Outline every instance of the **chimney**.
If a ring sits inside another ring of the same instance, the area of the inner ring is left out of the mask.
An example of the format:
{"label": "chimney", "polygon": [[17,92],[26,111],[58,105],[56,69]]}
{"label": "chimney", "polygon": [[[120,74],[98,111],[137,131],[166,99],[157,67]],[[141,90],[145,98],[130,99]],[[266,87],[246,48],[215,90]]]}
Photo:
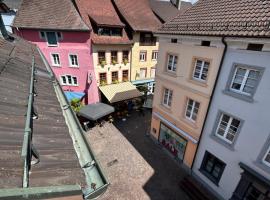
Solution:
{"label": "chimney", "polygon": [[181,0],[176,0],[176,6],[179,11],[181,8]]}

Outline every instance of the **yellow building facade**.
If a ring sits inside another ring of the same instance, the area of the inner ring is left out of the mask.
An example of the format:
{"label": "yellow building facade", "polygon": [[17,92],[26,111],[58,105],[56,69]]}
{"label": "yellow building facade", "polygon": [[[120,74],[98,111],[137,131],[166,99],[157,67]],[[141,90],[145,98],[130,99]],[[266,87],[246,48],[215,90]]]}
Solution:
{"label": "yellow building facade", "polygon": [[218,71],[220,63],[223,53],[224,47],[221,41],[214,38],[186,37],[184,36],[180,37],[159,35],[159,55],[156,74],[156,86],[153,104],[153,110],[151,126],[151,136],[161,144],[164,148],[167,151],[179,161],[189,168],[191,167],[193,162],[206,114],[210,98]]}
{"label": "yellow building facade", "polygon": [[148,34],[150,36],[152,36],[152,33],[145,33],[135,32],[133,35],[133,44],[131,52],[131,69],[130,80],[136,85],[147,85],[149,93],[153,93],[154,91],[154,81],[155,75],[158,56],[158,52],[159,44],[155,37],[150,37],[148,37],[152,39],[145,39],[148,41],[144,41],[144,37]]}

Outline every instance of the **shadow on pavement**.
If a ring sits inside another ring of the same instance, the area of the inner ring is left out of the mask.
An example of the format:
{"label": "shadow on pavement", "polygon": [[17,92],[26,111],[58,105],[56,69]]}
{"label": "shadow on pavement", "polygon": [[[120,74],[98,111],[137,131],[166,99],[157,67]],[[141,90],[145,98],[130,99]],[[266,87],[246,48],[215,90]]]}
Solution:
{"label": "shadow on pavement", "polygon": [[133,146],[148,163],[154,170],[154,174],[145,184],[143,189],[144,189],[152,200],[189,200],[188,196],[180,188],[178,184],[187,174],[176,162],[163,151],[159,145],[155,144],[156,143],[145,134],[150,131],[151,117],[151,110],[145,110],[143,117],[141,113],[134,111],[130,116],[126,118],[126,121],[119,120],[115,120],[114,125]]}

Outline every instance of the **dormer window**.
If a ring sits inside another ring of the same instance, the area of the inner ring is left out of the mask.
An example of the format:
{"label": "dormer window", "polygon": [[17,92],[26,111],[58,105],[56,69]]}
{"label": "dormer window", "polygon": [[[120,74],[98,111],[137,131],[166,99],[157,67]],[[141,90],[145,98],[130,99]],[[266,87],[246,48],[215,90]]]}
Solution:
{"label": "dormer window", "polygon": [[121,38],[122,34],[122,28],[118,28],[106,27],[99,27],[98,30],[98,35],[107,36],[120,36]]}
{"label": "dormer window", "polygon": [[58,41],[63,39],[62,33],[61,32],[45,31],[40,31],[40,38],[47,41],[48,46],[58,46]]}

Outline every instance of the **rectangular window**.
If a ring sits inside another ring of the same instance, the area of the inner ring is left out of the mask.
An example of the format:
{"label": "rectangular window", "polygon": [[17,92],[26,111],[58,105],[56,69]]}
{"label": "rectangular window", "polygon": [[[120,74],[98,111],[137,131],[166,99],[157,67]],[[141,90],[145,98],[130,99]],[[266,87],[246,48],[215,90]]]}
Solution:
{"label": "rectangular window", "polygon": [[114,71],[116,72],[112,72],[112,83],[117,83],[118,81],[118,71]]}
{"label": "rectangular window", "polygon": [[220,118],[219,122],[215,135],[230,144],[232,144],[233,143],[239,128],[240,124],[240,120],[234,118],[226,114],[222,114]]}
{"label": "rectangular window", "polygon": [[140,54],[140,58],[139,58],[141,62],[142,62],[146,61],[147,53],[146,51],[141,51]]}
{"label": "rectangular window", "polygon": [[52,65],[55,66],[60,66],[60,59],[59,54],[51,54],[52,60]]}
{"label": "rectangular window", "polygon": [[176,39],[171,39],[171,43],[177,43],[179,41]]}
{"label": "rectangular window", "polygon": [[128,81],[128,70],[123,70],[122,73],[122,81],[124,82]]}
{"label": "rectangular window", "polygon": [[256,51],[262,51],[262,50],[264,46],[264,44],[259,44],[249,43],[247,49],[247,50]]}
{"label": "rectangular window", "polygon": [[62,85],[66,85],[67,83],[66,76],[61,76],[61,81]]}
{"label": "rectangular window", "polygon": [[167,60],[168,58],[167,65],[167,71],[170,72],[176,72],[176,71],[178,56],[172,55],[169,54]]}
{"label": "rectangular window", "polygon": [[46,32],[47,41],[50,47],[51,46],[57,46],[58,42],[57,40],[57,36],[55,32]]}
{"label": "rectangular window", "polygon": [[70,55],[69,56],[70,62],[70,66],[74,67],[78,67],[79,66],[78,62],[78,58],[77,55],[72,54]]}
{"label": "rectangular window", "polygon": [[99,64],[105,64],[106,62],[105,56],[105,52],[104,51],[100,51],[99,53],[98,51],[98,60]]}
{"label": "rectangular window", "polygon": [[210,63],[206,61],[196,59],[196,62],[193,74],[193,78],[200,81],[206,81],[208,73]]}
{"label": "rectangular window", "polygon": [[270,147],[269,147],[266,153],[263,158],[263,163],[270,167]]}
{"label": "rectangular window", "polygon": [[158,56],[158,51],[152,51],[152,60],[157,60]]}
{"label": "rectangular window", "polygon": [[123,51],[123,55],[122,58],[123,56],[123,61],[124,63],[128,63],[129,61],[129,51]]}
{"label": "rectangular window", "polygon": [[140,77],[141,79],[146,78],[147,72],[147,68],[141,68],[140,71]]}
{"label": "rectangular window", "polygon": [[231,85],[229,89],[235,92],[243,94],[248,96],[252,96],[252,95],[255,91],[258,81],[259,81],[260,71],[255,70],[237,66],[235,70]]}
{"label": "rectangular window", "polygon": [[211,41],[202,41],[201,44],[201,46],[205,46],[209,47],[211,43]]}
{"label": "rectangular window", "polygon": [[117,51],[111,51],[111,63],[114,64],[118,63],[117,55]]}
{"label": "rectangular window", "polygon": [[107,74],[105,73],[100,73],[99,76],[99,80],[101,85],[108,83],[107,82]]}
{"label": "rectangular window", "polygon": [[156,70],[157,69],[153,67],[152,69],[151,67],[151,78],[154,78],[155,76]]}
{"label": "rectangular window", "polygon": [[206,151],[201,165],[200,170],[206,177],[210,179],[213,183],[218,184],[225,168],[226,164],[210,153]]}
{"label": "rectangular window", "polygon": [[155,46],[156,44],[156,37],[154,37],[152,33],[140,33],[140,46]]}
{"label": "rectangular window", "polygon": [[185,114],[186,118],[190,120],[195,122],[197,118],[198,111],[200,106],[200,103],[195,101],[191,99],[188,99],[186,108],[186,112]]}
{"label": "rectangular window", "polygon": [[173,91],[166,88],[164,89],[163,100],[163,105],[168,106],[166,107],[171,107],[172,101],[172,99]]}
{"label": "rectangular window", "polygon": [[78,81],[77,77],[69,75],[64,75],[60,77],[62,78],[61,79],[62,85],[74,86],[78,86]]}

